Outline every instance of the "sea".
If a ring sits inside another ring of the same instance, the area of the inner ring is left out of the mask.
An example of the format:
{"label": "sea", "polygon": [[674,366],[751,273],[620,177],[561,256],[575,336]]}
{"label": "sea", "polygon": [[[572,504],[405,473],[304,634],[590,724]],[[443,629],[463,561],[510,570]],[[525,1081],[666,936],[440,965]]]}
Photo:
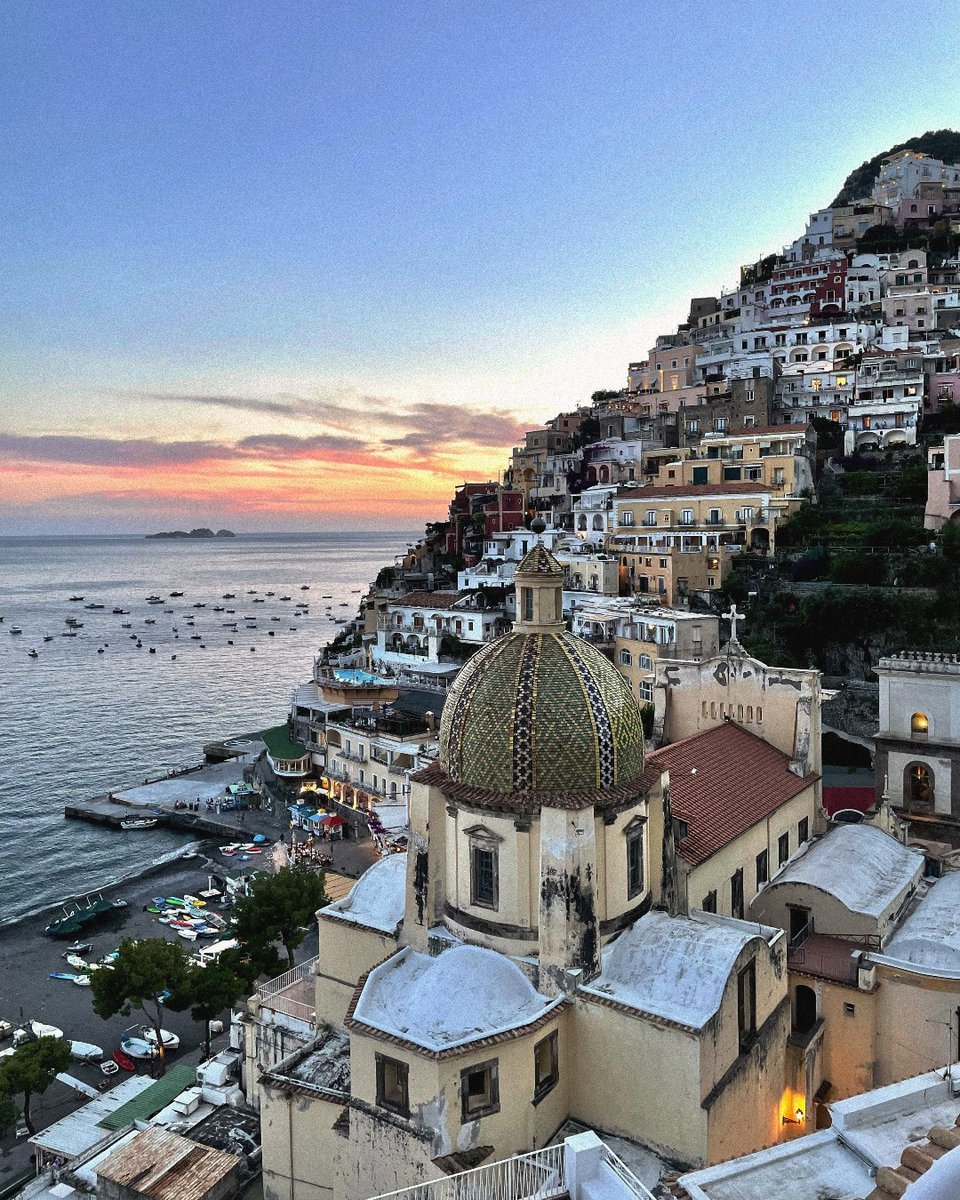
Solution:
{"label": "sea", "polygon": [[[201,761],[203,743],[259,730],[285,721],[294,687],[310,678],[315,657],[357,610],[361,596],[382,566],[391,564],[419,534],[413,532],[251,535],[203,540],[154,540],[139,536],[0,538],[0,891],[0,925],[50,907],[63,898],[111,884],[182,852],[190,837],[173,831],[118,832],[63,817],[64,804],[128,786]],[[256,617],[256,628],[245,629],[246,616]],[[161,596],[164,604],[147,604],[148,596]],[[68,618],[81,623],[72,638]],[[294,608],[301,600],[310,603],[308,612]],[[236,634],[224,623],[239,620]]]}

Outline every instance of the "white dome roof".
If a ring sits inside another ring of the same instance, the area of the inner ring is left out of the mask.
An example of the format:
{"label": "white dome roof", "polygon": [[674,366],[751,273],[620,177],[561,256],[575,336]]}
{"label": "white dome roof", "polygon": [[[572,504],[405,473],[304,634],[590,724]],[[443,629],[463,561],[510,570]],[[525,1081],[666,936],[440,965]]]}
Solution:
{"label": "white dome roof", "polygon": [[364,873],[346,896],[321,910],[322,915],[349,921],[387,933],[394,933],[404,916],[407,853],[395,853],[377,862]]}
{"label": "white dome roof", "polygon": [[371,972],[354,1013],[355,1020],[433,1050],[444,1049],[530,1023],[560,1002],[560,998],[550,1001],[539,993],[515,963],[503,955],[481,947],[458,945],[435,958],[406,949]]}

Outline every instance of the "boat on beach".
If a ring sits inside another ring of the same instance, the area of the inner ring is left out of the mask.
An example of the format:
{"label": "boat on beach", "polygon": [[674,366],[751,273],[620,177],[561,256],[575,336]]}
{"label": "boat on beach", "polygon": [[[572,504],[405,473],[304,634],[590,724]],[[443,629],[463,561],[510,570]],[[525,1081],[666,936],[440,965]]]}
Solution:
{"label": "boat on beach", "polygon": [[25,1022],[13,1032],[13,1047],[44,1037],[52,1037],[58,1039],[63,1038],[63,1031],[57,1027],[31,1019]]}
{"label": "boat on beach", "polygon": [[131,1057],[121,1049],[113,1052],[111,1056],[114,1063],[120,1068],[127,1071],[135,1071],[135,1063]]}
{"label": "boat on beach", "polygon": [[64,907],[64,915],[49,922],[43,931],[44,936],[59,937],[75,936],[87,924],[118,908],[127,907],[126,900],[106,900],[100,893],[94,899],[87,895],[83,904],[77,902],[76,907],[71,911]]}
{"label": "boat on beach", "polygon": [[103,1059],[103,1049],[95,1044],[72,1040],[70,1042],[70,1048],[72,1056],[79,1061],[88,1062],[97,1062]]}
{"label": "boat on beach", "polygon": [[[166,1029],[161,1029],[160,1032],[162,1044],[165,1051],[174,1051],[179,1048],[180,1042],[179,1036],[172,1032]],[[157,1035],[155,1029],[151,1026],[145,1025],[141,1027],[141,1034],[144,1040],[155,1046],[157,1045]]]}

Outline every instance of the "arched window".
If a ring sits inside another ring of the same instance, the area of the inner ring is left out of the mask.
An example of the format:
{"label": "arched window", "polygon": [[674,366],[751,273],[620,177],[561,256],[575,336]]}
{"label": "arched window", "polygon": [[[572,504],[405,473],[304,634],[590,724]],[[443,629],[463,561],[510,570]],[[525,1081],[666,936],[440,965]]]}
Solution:
{"label": "arched window", "polygon": [[922,763],[914,763],[906,768],[906,785],[904,798],[910,812],[934,812],[935,790],[935,781],[933,773],[927,765]]}
{"label": "arched window", "polygon": [[911,718],[911,733],[914,738],[927,738],[929,731],[929,720],[925,713],[919,712],[915,712]]}
{"label": "arched window", "polygon": [[795,992],[793,1018],[793,1030],[799,1034],[806,1034],[811,1030],[817,1019],[817,1000],[816,993],[809,987],[805,985],[798,985]]}
{"label": "arched window", "polygon": [[761,706],[757,706],[756,711],[756,720],[758,724],[763,722],[763,711]]}

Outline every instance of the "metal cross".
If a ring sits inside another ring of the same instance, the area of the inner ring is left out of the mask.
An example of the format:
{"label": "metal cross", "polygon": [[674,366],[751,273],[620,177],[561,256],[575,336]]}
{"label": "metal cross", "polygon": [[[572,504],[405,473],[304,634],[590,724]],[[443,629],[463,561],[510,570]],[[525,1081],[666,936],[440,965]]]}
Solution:
{"label": "metal cross", "polygon": [[732,603],[729,612],[722,614],[722,616],[730,621],[731,627],[730,643],[736,645],[740,645],[737,635],[737,622],[745,620],[745,616],[737,612],[735,603]]}

